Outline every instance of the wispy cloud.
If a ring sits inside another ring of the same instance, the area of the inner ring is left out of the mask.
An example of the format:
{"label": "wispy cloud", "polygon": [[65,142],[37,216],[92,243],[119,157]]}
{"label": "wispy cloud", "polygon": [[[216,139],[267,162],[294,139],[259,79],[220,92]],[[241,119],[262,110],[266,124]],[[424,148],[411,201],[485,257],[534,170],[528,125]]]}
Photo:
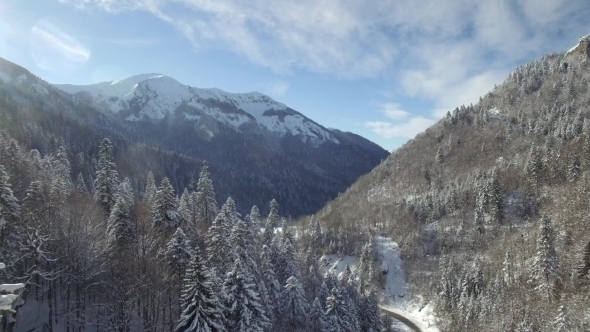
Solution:
{"label": "wispy cloud", "polygon": [[[586,0],[524,0],[502,1],[444,0],[358,0],[296,0],[292,1],[264,0],[237,1],[233,0],[58,0],[82,8],[98,8],[112,12],[139,10],[150,13],[173,26],[185,36],[196,50],[221,49],[236,53],[255,64],[271,68],[278,72],[287,72],[299,68],[349,79],[386,76],[389,82],[407,96],[432,102],[431,117],[438,118],[448,110],[465,103],[474,102],[503,79],[508,72],[525,60],[542,54],[566,49],[578,36],[590,32],[590,3]],[[394,133],[406,134],[396,125],[384,126],[377,121],[370,127],[390,136]],[[394,120],[403,119],[407,116],[402,109],[391,108],[385,115]],[[414,124],[425,123],[426,118],[414,118]]]}
{"label": "wispy cloud", "polygon": [[275,81],[277,82],[272,82],[268,87],[267,89],[269,94],[275,96],[284,96],[288,89],[289,89],[290,85],[289,83],[282,81]]}
{"label": "wispy cloud", "polygon": [[368,128],[384,138],[406,138],[410,139],[414,137],[419,133],[423,131],[435,123],[434,120],[422,117],[415,117],[404,123],[398,123],[394,124],[389,122],[373,121],[366,122],[364,125]]}
{"label": "wispy cloud", "polygon": [[102,40],[102,42],[115,45],[126,46],[137,47],[152,46],[160,44],[161,40],[158,38],[151,38],[147,37],[145,38],[118,38],[106,39]]}
{"label": "wispy cloud", "polygon": [[73,68],[85,64],[90,58],[92,52],[87,48],[65,29],[60,28],[57,24],[48,19],[41,19],[31,29],[30,35],[31,41],[31,55],[38,65],[45,70],[58,71],[69,70]]}
{"label": "wispy cloud", "polygon": [[394,120],[400,120],[406,118],[410,115],[410,113],[402,109],[400,104],[392,102],[387,102],[378,105],[381,112],[387,117]]}

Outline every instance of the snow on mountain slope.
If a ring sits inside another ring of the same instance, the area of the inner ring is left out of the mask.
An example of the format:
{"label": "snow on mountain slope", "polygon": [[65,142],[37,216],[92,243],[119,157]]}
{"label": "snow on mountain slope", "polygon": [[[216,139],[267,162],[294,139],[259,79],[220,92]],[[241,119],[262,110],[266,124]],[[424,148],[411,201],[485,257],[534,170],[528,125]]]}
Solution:
{"label": "snow on mountain slope", "polygon": [[243,125],[248,123],[255,124],[260,128],[282,136],[289,134],[300,137],[304,142],[309,141],[316,145],[328,141],[339,143],[331,132],[299,113],[261,93],[256,92],[240,94],[226,92],[219,89],[203,89],[187,86],[167,76],[159,74],[144,74],[131,77],[123,80],[82,86],[72,85],[56,85],[56,87],[90,102],[100,109],[114,113],[122,113],[127,121],[136,121],[144,119],[161,119],[169,115],[184,116],[186,120],[199,121],[203,115],[208,115],[238,130]]}

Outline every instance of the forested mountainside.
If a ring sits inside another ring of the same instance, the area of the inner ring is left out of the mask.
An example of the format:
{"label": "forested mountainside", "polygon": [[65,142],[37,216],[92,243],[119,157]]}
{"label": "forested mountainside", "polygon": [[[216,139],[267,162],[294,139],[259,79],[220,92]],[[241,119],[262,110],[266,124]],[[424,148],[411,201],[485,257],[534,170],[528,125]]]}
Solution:
{"label": "forested mountainside", "polygon": [[588,331],[590,327],[589,295],[590,279],[590,84],[590,36],[586,36],[566,54],[551,54],[517,68],[503,83],[481,98],[477,104],[459,107],[448,113],[446,117],[401,147],[369,174],[364,176],[316,215],[332,231],[344,234],[386,232],[400,243],[413,293],[434,304],[443,331]]}
{"label": "forested mountainside", "polygon": [[[346,239],[324,231],[315,219],[305,228],[293,228],[280,218],[278,202],[271,200],[268,217],[263,217],[255,205],[245,217],[239,214],[231,197],[220,207],[216,200],[215,187],[206,166],[202,168],[193,190],[186,189],[178,199],[167,176],[157,183],[152,172],[146,173],[145,188],[139,196],[134,194],[137,190],[130,178],[120,176],[113,154],[113,143],[105,138],[99,146],[93,186],[89,186],[82,175],[72,179],[72,166],[63,145],[43,156],[36,149],[28,150],[3,132],[0,140],[0,260],[7,264],[1,279],[25,284],[17,300],[11,307],[2,297],[0,313],[5,314],[1,327],[7,331],[117,331],[121,332],[152,331],[196,332],[201,331],[325,331],[335,328],[341,331],[391,331],[391,320],[382,320],[378,306],[377,284],[369,283],[365,277],[378,275],[377,256],[374,243],[366,245],[357,265],[363,274],[352,274],[348,267],[341,275],[322,273],[320,256],[328,243],[346,243]],[[17,290],[17,287],[3,284],[1,290]],[[5,311],[13,307],[15,314]]]}
{"label": "forested mountainside", "polygon": [[[252,205],[270,201],[273,197],[283,203],[282,213],[287,216],[297,216],[315,212],[345,189],[361,175],[368,172],[389,154],[368,140],[354,134],[327,129],[286,106],[258,93],[232,94],[216,89],[199,89],[186,86],[162,75],[140,75],[121,81],[85,86],[54,86],[33,75],[25,69],[0,58],[0,128],[28,149],[36,149],[43,156],[54,152],[62,145],[71,163],[73,178],[81,173],[87,185],[91,187],[98,157],[98,145],[105,136],[113,142],[115,159],[122,175],[129,177],[138,195],[145,187],[145,174],[151,170],[157,180],[168,177],[179,196],[185,188],[192,188],[204,161],[208,163],[212,178],[216,184],[218,201],[224,201],[230,194],[236,199],[237,210],[245,214]],[[269,213],[266,203],[262,212]]]}
{"label": "forested mountainside", "polygon": [[[19,297],[1,295],[0,308],[2,330],[63,332],[78,331],[160,332],[233,331],[324,331],[335,328],[345,331],[391,331],[391,321],[379,313],[378,283],[367,282],[380,272],[374,243],[369,241],[357,263],[359,274],[347,268],[340,274],[322,272],[328,268],[319,257],[348,247],[349,238],[373,241],[364,235],[332,234],[312,220],[306,228],[288,226],[280,215],[314,210],[370,165],[373,158],[384,150],[356,135],[330,130],[330,141],[307,144],[301,136],[285,134],[280,143],[281,154],[274,155],[238,129],[218,124],[215,136],[225,140],[210,139],[211,157],[207,164],[189,154],[166,149],[167,136],[182,135],[182,118],[171,118],[128,121],[58,89],[13,64],[2,62],[0,80],[0,262],[4,263],[1,291],[16,291]],[[285,213],[276,200],[266,198],[275,195],[291,208]],[[363,160],[351,164],[350,154],[355,154]],[[178,148],[193,146],[179,139]],[[258,207],[243,208],[256,200]],[[299,164],[291,165],[291,158],[299,158]],[[339,164],[351,167],[338,171]],[[303,163],[316,157],[317,163]],[[334,173],[321,171],[326,166]]]}

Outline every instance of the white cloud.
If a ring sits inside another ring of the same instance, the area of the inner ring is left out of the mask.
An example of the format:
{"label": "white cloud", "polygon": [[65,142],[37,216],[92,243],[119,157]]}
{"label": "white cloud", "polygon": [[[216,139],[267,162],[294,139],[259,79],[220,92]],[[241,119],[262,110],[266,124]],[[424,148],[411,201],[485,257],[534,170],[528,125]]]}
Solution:
{"label": "white cloud", "polygon": [[387,117],[394,120],[400,120],[405,118],[409,116],[411,114],[410,113],[402,109],[400,104],[392,102],[387,102],[385,103],[379,104],[380,111]]}
{"label": "white cloud", "polygon": [[152,38],[146,37],[148,38],[116,38],[104,39],[103,42],[110,44],[125,46],[140,47],[147,46],[151,46],[159,44],[162,41],[158,38]]}
{"label": "white cloud", "polygon": [[90,58],[91,52],[66,29],[62,28],[52,20],[48,19],[41,19],[30,29],[30,51],[32,57],[39,67],[45,70],[57,72],[69,71],[84,65]]}
{"label": "white cloud", "polygon": [[[395,86],[408,96],[433,103],[430,116],[438,118],[457,106],[474,102],[498,83],[517,65],[546,53],[566,50],[576,42],[578,37],[590,33],[590,22],[586,19],[590,6],[588,0],[527,0],[505,1],[441,0],[358,0],[295,0],[291,1],[265,0],[238,1],[229,0],[59,0],[85,9],[98,8],[112,12],[139,10],[150,13],[178,29],[191,43],[196,50],[221,49],[235,53],[256,64],[284,73],[298,67],[343,78],[387,77],[388,83]],[[383,133],[402,132],[398,125],[371,122],[371,128]],[[398,105],[383,113],[396,121],[410,116]],[[429,119],[413,117],[414,125]]]}
{"label": "white cloud", "polygon": [[413,138],[419,133],[423,131],[435,123],[434,120],[422,117],[413,117],[407,123],[395,124],[389,122],[373,121],[365,122],[364,126],[381,136],[388,139],[399,137],[411,139]]}
{"label": "white cloud", "polygon": [[274,96],[284,96],[288,89],[289,89],[290,85],[289,83],[282,81],[278,81],[271,83],[268,87],[268,93]]}
{"label": "white cloud", "polygon": [[[470,62],[479,61],[490,52],[499,52],[508,61],[539,48],[547,49],[556,42],[554,34],[562,30],[577,37],[572,25],[580,26],[589,5],[583,0],[546,0],[541,2],[534,0],[520,0],[516,3],[505,1],[437,0],[394,1],[390,0],[351,1],[345,0],[299,0],[289,1],[255,0],[247,1],[219,0],[213,1],[189,0],[58,0],[82,8],[99,8],[113,12],[136,10],[146,11],[173,25],[188,38],[196,49],[219,48],[229,50],[245,57],[254,63],[270,67],[278,71],[287,71],[294,67],[301,67],[318,72],[324,72],[343,77],[375,77],[383,74],[396,62],[411,62],[416,51],[425,52],[438,44],[460,47],[450,54],[428,53],[431,58],[461,56],[463,51],[471,54]],[[467,68],[457,74],[471,75]]]}

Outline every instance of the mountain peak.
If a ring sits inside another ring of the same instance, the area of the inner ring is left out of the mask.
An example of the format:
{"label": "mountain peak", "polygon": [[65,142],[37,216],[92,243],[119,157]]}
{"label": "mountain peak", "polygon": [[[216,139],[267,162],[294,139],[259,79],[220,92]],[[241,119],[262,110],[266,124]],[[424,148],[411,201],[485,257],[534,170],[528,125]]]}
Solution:
{"label": "mountain peak", "polygon": [[264,132],[282,137],[286,135],[298,136],[303,142],[308,142],[316,146],[328,141],[339,144],[338,140],[331,131],[283,104],[257,91],[246,93],[229,93],[217,88],[203,89],[185,85],[168,76],[155,73],[137,75],[121,80],[88,85],[55,85],[59,88],[69,93],[76,95],[97,108],[128,121],[137,121],[146,119],[157,120],[170,116],[183,117],[183,120],[207,123],[222,123],[236,130],[251,130],[257,127]]}

